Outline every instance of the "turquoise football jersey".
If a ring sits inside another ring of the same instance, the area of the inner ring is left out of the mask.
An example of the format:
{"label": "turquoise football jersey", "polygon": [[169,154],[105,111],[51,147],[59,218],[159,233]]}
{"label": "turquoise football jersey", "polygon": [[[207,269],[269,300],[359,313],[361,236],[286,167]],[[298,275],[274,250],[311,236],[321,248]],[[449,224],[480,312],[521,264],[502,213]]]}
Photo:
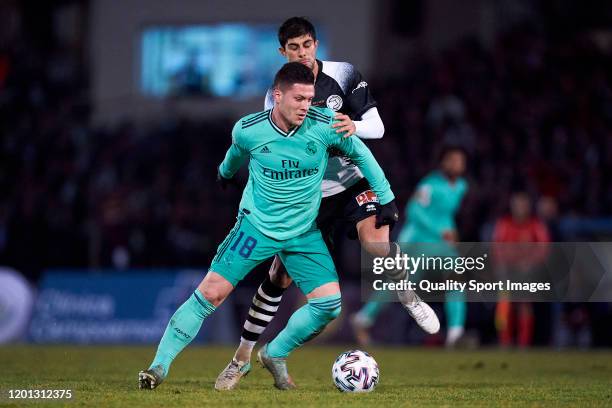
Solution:
{"label": "turquoise football jersey", "polygon": [[383,205],[395,199],[384,173],[365,144],[357,137],[344,138],[331,127],[334,114],[333,110],[311,107],[303,124],[285,133],[272,122],[272,109],[249,115],[239,120],[232,130],[232,144],[219,168],[222,177],[231,178],[245,161],[249,159],[249,177],[239,208],[247,210],[249,221],[264,234],[275,239],[283,240],[293,238],[311,229],[317,215],[322,194],[321,185],[331,148],[339,150],[359,167]]}
{"label": "turquoise football jersey", "polygon": [[443,242],[442,231],[456,229],[454,218],[459,208],[462,199],[467,191],[468,185],[464,178],[458,178],[453,184],[439,171],[434,171],[421,180],[417,187],[415,192],[406,207],[406,216],[407,222],[399,233],[399,242]]}

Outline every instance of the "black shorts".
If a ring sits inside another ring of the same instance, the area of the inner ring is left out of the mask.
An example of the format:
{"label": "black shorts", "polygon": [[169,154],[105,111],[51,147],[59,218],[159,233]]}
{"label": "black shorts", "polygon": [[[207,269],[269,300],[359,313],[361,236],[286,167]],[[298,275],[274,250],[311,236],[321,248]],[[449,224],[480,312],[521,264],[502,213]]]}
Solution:
{"label": "black shorts", "polygon": [[378,213],[380,206],[378,198],[372,190],[367,180],[363,178],[345,191],[322,199],[316,222],[330,250],[332,246],[332,236],[334,232],[335,225],[339,222],[349,224],[348,235],[349,239],[356,239],[357,235],[356,224],[360,221]]}

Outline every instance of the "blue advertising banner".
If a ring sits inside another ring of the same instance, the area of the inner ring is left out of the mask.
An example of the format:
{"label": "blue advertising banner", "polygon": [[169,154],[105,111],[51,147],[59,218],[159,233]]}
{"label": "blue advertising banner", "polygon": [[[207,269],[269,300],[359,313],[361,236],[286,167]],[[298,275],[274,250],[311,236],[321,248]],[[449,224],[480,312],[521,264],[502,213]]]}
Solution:
{"label": "blue advertising banner", "polygon": [[[129,270],[125,271],[107,270],[94,271],[86,270],[53,270],[45,273],[40,285],[29,329],[29,341],[40,343],[158,343],[172,314],[190,295],[204,276],[204,271],[192,270]],[[232,323],[233,309],[231,296],[206,322],[195,341],[221,343],[234,341],[240,336]]]}

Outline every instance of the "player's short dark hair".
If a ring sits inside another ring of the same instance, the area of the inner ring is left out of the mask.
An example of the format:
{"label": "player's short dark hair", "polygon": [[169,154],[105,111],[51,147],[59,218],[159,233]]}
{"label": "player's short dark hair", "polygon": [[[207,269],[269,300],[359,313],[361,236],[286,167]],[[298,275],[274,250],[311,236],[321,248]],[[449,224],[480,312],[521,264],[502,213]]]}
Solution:
{"label": "player's short dark hair", "polygon": [[291,17],[284,22],[279,28],[278,33],[278,39],[281,47],[284,48],[287,43],[289,39],[294,38],[300,37],[304,35],[310,35],[316,41],[316,32],[314,27],[312,23],[303,17]]}
{"label": "player's short dark hair", "polygon": [[448,154],[456,152],[463,154],[466,159],[470,157],[467,150],[464,146],[457,144],[446,144],[441,146],[438,152],[437,158],[437,162],[440,163],[443,161]]}
{"label": "player's short dark hair", "polygon": [[276,74],[274,80],[273,87],[283,89],[296,83],[314,85],[315,78],[312,70],[303,64],[296,62],[290,62],[283,65],[280,70]]}

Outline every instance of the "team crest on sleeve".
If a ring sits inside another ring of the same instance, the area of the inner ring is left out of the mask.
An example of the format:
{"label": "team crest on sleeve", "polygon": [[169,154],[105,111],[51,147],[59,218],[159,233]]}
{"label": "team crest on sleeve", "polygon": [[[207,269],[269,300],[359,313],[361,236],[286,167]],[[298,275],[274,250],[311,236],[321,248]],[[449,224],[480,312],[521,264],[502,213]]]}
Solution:
{"label": "team crest on sleeve", "polygon": [[330,109],[335,110],[333,111],[338,111],[342,108],[343,104],[343,102],[342,98],[338,95],[333,94],[329,96],[326,101],[326,106]]}
{"label": "team crest on sleeve", "polygon": [[351,93],[353,93],[359,89],[362,88],[366,88],[368,86],[367,82],[363,81],[361,81],[357,86]]}
{"label": "team crest on sleeve", "polygon": [[356,200],[359,206],[361,206],[368,203],[376,203],[380,202],[376,194],[371,190],[366,190],[355,197]]}
{"label": "team crest on sleeve", "polygon": [[311,155],[311,156],[316,154],[317,152],[317,147],[315,143],[316,142],[311,141],[307,143],[306,148],[305,150],[307,154]]}

